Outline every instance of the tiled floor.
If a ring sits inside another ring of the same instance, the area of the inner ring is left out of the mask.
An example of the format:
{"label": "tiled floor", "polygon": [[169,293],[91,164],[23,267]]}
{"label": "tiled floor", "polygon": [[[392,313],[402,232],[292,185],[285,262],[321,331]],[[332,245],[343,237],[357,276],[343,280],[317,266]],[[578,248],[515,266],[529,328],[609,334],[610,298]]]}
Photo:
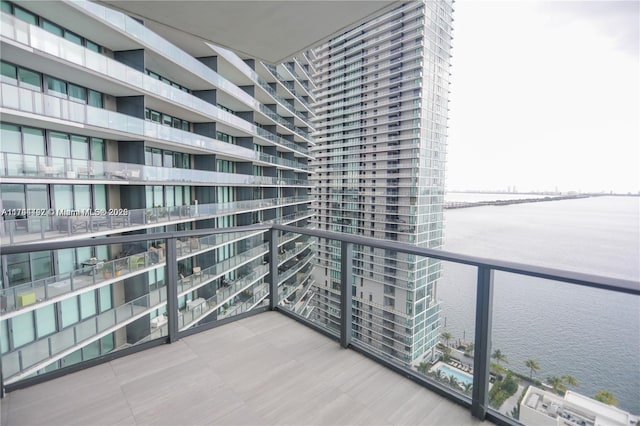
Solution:
{"label": "tiled floor", "polygon": [[251,425],[274,424],[361,424],[370,425],[383,424],[468,425],[481,423],[469,415],[469,411],[431,392],[353,351],[341,349],[339,344],[278,313],[264,313],[186,338],[170,345],[165,345],[9,394],[2,401],[1,425],[182,424],[236,424]]}

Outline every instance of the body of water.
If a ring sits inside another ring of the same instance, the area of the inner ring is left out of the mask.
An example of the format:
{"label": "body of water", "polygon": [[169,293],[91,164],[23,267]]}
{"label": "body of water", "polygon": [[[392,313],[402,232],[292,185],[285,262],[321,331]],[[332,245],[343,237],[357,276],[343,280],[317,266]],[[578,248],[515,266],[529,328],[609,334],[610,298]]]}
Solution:
{"label": "body of water", "polygon": [[[492,346],[507,355],[510,369],[529,374],[524,362],[528,359],[535,359],[542,369],[533,376],[544,381],[549,376],[572,375],[580,381],[575,391],[592,397],[601,388],[613,392],[623,409],[640,414],[640,297],[609,292],[511,274],[495,272],[495,283]],[[503,206],[492,206],[450,210],[445,213],[445,250],[484,257],[638,281],[640,277],[640,198],[611,196]],[[444,262],[437,296],[441,301],[447,330],[457,339],[474,340],[476,269]]]}

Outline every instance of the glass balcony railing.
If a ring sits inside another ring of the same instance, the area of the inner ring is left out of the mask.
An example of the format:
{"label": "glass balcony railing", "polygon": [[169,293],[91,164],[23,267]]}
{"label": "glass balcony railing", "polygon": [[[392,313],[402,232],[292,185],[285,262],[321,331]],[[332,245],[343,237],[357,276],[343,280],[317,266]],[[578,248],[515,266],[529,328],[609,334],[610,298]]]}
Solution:
{"label": "glass balcony railing", "polygon": [[261,258],[268,253],[268,248],[265,244],[243,252],[207,268],[195,271],[189,276],[180,279],[177,285],[179,295],[183,296],[206,285],[243,266],[251,262]]}
{"label": "glass balcony railing", "polygon": [[[231,95],[256,111],[261,110],[265,107],[254,98],[207,66],[179,48],[175,46],[138,22],[121,13],[90,2],[77,2],[74,4],[95,16],[95,17],[115,26],[125,33],[131,36],[157,53],[182,66],[196,74],[201,78],[205,78],[217,88]],[[289,129],[307,139],[303,130],[294,128]],[[21,42],[28,40],[28,36],[21,37]],[[300,118],[306,122],[307,118],[300,114]],[[278,116],[278,122],[283,121],[282,117]],[[101,61],[97,54],[94,59]],[[296,111],[291,104],[291,111]],[[280,97],[279,101],[287,102]],[[142,79],[142,73],[138,79]],[[128,81],[126,78],[121,81]],[[186,95],[177,95],[181,97]]]}
{"label": "glass balcony railing", "polygon": [[[234,157],[244,153],[246,159],[263,161],[274,160],[273,156],[260,153],[231,144],[172,127],[166,126],[113,111],[98,108],[49,95],[36,91],[11,85],[6,83],[2,83],[0,93],[2,97],[2,107],[23,112],[94,126],[110,130],[120,131],[142,139],[155,139],[161,141],[170,141],[183,145],[218,153],[224,153]],[[273,142],[286,147],[305,156],[309,156],[308,148],[275,136],[265,130],[254,126],[255,133]]]}
{"label": "glass balcony railing", "polygon": [[209,315],[216,313],[222,315],[226,314],[229,308],[252,298],[255,294],[257,289],[264,287],[263,279],[268,275],[268,267],[265,265],[261,265],[250,272],[234,280],[225,280],[221,287],[216,291],[215,295],[206,299],[200,298],[191,301],[184,310],[181,310],[179,315],[178,326],[180,330],[186,329],[202,320]]}
{"label": "glass balcony railing", "polygon": [[145,295],[111,309],[106,310],[90,318],[70,326],[55,334],[40,339],[19,348],[7,354],[3,354],[3,373],[12,375],[20,373],[24,374],[32,371],[33,367],[50,359],[56,358],[67,350],[77,350],[91,344],[110,331],[123,327],[159,308],[166,304],[166,288],[158,288]]}
{"label": "glass balcony railing", "polygon": [[[242,175],[201,170],[150,166],[136,164],[43,156],[10,153],[0,152],[0,177],[26,179],[42,179],[53,178],[58,179],[109,180],[111,184],[128,184],[133,182],[150,183],[187,183],[205,186],[212,185],[238,185],[252,181],[251,175]],[[279,179],[272,177],[255,176],[255,185],[275,184],[273,185],[295,185],[302,181],[293,179]]]}
{"label": "glass balcony railing", "polygon": [[[8,15],[2,15],[2,35],[54,55],[71,62],[79,64],[107,77],[126,82],[140,89],[169,100],[173,104],[178,104],[205,114],[217,121],[222,121],[233,127],[251,134],[255,134],[284,147],[307,154],[303,147],[293,144],[274,134],[259,128],[252,123],[225,111],[199,98],[144,74],[119,62],[98,53],[91,51],[62,38],[52,38],[49,32]],[[253,159],[298,168],[305,168],[298,162],[279,158],[275,156],[259,153],[240,147],[234,146],[233,150],[226,153],[245,158]],[[256,103],[255,108],[265,107]],[[241,91],[244,96],[248,96],[245,92]]]}
{"label": "glass balcony railing", "polygon": [[[32,310],[60,299],[71,293],[78,294],[89,291],[145,273],[165,266],[165,248],[160,246],[157,252],[147,251],[137,247],[138,253],[111,260],[88,260],[71,272],[55,275],[45,278],[0,289],[0,296],[3,301],[3,316],[16,311]],[[202,254],[243,239],[258,235],[264,230],[251,233],[230,233],[180,240],[176,240],[177,259],[185,259],[197,254]]]}
{"label": "glass balcony railing", "polygon": [[[252,80],[273,97],[276,101],[289,110],[289,112],[296,115],[305,122],[307,121],[307,117],[303,114],[295,109],[295,106],[278,94],[276,90],[271,87],[265,80],[234,53],[220,46],[211,45],[212,48],[221,56]],[[277,121],[282,118],[278,115],[277,118],[270,117]]]}
{"label": "glass balcony railing", "polygon": [[[16,244],[47,240],[62,239],[83,234],[94,234],[103,235],[153,227],[187,222],[217,217],[309,203],[313,200],[312,196],[240,201],[228,203],[218,203],[160,207],[141,209],[84,209],[78,210],[56,209],[41,209],[25,210],[25,215],[17,211],[17,216],[27,216],[26,218],[6,219],[0,223],[0,243],[5,244]],[[298,214],[270,220],[269,223],[278,223],[282,220],[287,221],[308,213],[303,211]]]}
{"label": "glass balcony railing", "polygon": [[[549,364],[548,390],[562,392],[579,382],[588,388],[635,389],[634,371],[624,368],[611,368],[605,376],[589,373],[604,359],[617,359],[620,353],[636,355],[640,328],[632,320],[640,295],[639,282],[589,275],[456,254],[399,243],[325,231],[268,223],[258,230],[241,228],[133,235],[126,241],[165,241],[167,258],[161,265],[164,272],[160,281],[141,287],[149,291],[130,300],[113,298],[112,306],[38,338],[25,323],[25,316],[6,309],[9,297],[13,306],[34,300],[20,293],[36,286],[23,287],[13,296],[4,289],[0,328],[12,324],[13,334],[3,337],[2,380],[9,391],[31,375],[46,375],[52,364],[110,334],[127,336],[134,346],[116,338],[112,356],[117,356],[119,349],[145,350],[138,344],[164,338],[168,342],[225,322],[273,309],[338,340],[344,348],[351,347],[420,384],[470,409],[473,416],[504,424],[515,424],[513,408],[528,386],[546,387],[542,381],[534,377],[532,359],[551,353],[557,359],[566,358],[571,369],[562,373]],[[453,309],[457,305],[469,305],[469,316],[459,319],[468,325],[462,339],[443,326],[443,309]],[[525,324],[538,330],[539,340],[521,343],[508,356],[500,350],[506,336],[516,339]],[[573,313],[585,309],[598,318],[601,326],[587,335],[574,332]],[[236,244],[235,254],[223,260],[200,253],[208,243],[211,255],[217,243]],[[124,237],[110,237],[99,240],[89,239],[65,242],[64,248],[119,244]],[[600,344],[599,335],[620,332],[619,323],[630,329],[623,346]],[[467,288],[453,299],[438,300],[434,282],[446,287],[454,282]],[[43,242],[35,246],[10,246],[3,250],[9,255],[40,250],[61,249],[60,244]],[[616,310],[594,309],[594,305],[571,299],[569,288],[579,287],[587,300],[606,301],[607,306],[617,306]],[[140,260],[124,259],[149,275],[156,266],[146,252]],[[182,276],[185,244],[198,261],[187,277]],[[521,303],[535,303],[540,313],[534,318],[518,318]],[[77,296],[79,287],[70,284],[66,294],[57,294],[56,304]],[[45,314],[39,307],[32,308],[36,315]],[[412,276],[417,284],[405,285]],[[394,276],[392,268],[406,274]],[[76,368],[82,368],[86,360],[82,359]],[[540,318],[558,319],[543,322]]]}

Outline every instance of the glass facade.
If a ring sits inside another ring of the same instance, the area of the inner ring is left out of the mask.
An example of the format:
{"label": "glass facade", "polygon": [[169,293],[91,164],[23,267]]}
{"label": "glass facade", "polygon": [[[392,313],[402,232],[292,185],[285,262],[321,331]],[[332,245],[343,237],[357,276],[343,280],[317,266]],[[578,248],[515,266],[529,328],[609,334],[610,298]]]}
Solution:
{"label": "glass facade", "polygon": [[[451,39],[452,6],[450,2],[412,2],[404,5],[327,42],[314,50],[312,60],[319,89],[315,124],[317,132],[313,178],[318,209],[317,228],[413,244],[424,247],[440,248],[442,240],[447,101]],[[439,262],[377,249],[356,247],[354,253],[355,265],[354,304],[359,309],[352,333],[373,348],[407,364],[434,357],[440,324],[436,288],[440,272]],[[314,289],[319,295],[316,321],[327,323],[333,310],[331,297],[326,297],[337,283],[335,273],[339,259],[331,242],[320,241]]]}
{"label": "glass facade", "polygon": [[[295,125],[234,83],[245,71],[241,58],[228,51],[207,65],[127,16],[91,2],[56,2],[43,7],[38,3],[2,1],[2,34],[16,46],[3,52],[0,62],[3,116],[0,122],[0,197],[3,219],[0,236],[3,247],[42,241],[71,241],[79,238],[233,227],[265,220],[282,221],[306,228],[312,215],[308,174],[310,118],[297,119]],[[0,349],[4,379],[14,381],[74,364],[131,345],[166,336],[168,266],[164,239],[141,243],[111,244],[0,256]],[[236,314],[264,303],[266,274],[255,274],[266,253],[261,231],[251,233],[181,239],[177,243],[180,329]],[[269,93],[254,91],[268,105],[279,103],[287,89],[265,70],[260,78],[272,88]],[[114,23],[123,32],[86,34],[90,27],[110,28]],[[114,40],[127,37],[127,51],[120,51]],[[199,81],[197,93],[189,89],[192,81]],[[72,18],[60,23],[56,17],[66,14]],[[303,109],[301,100],[294,108]]]}

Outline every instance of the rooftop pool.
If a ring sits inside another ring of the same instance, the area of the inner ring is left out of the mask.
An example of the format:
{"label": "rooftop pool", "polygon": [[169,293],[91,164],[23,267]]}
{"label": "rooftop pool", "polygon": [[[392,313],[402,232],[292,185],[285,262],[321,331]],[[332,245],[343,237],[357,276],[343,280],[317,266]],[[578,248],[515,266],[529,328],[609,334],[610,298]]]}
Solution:
{"label": "rooftop pool", "polygon": [[441,371],[444,376],[449,377],[453,375],[458,381],[464,385],[473,383],[473,376],[467,373],[463,372],[444,363],[439,362],[430,370],[434,372],[437,370]]}

